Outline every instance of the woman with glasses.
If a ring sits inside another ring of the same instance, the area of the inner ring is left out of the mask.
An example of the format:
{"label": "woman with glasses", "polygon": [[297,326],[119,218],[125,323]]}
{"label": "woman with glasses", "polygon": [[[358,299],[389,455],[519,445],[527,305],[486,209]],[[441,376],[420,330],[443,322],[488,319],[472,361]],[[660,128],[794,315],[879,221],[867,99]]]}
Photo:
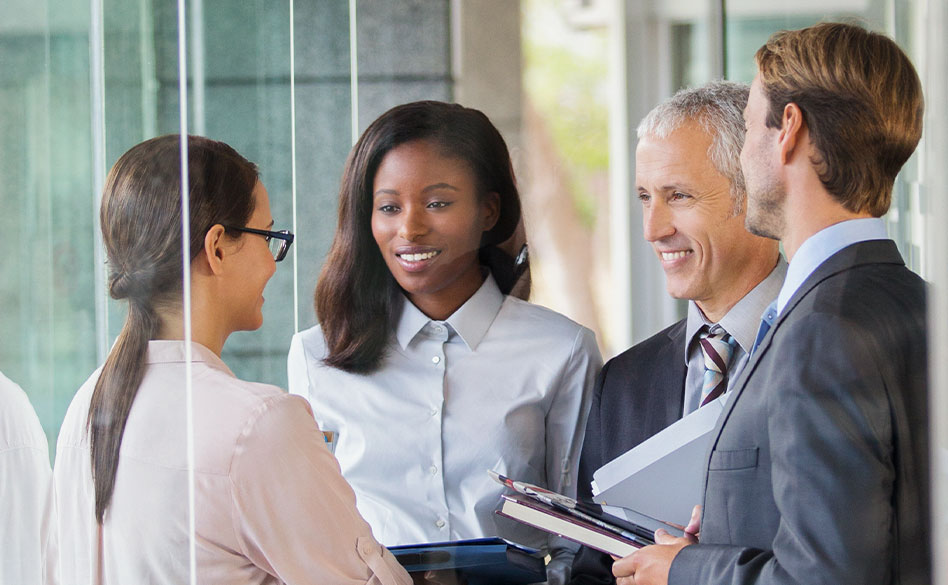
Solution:
{"label": "woman with glasses", "polygon": [[[100,220],[109,262],[110,296],[127,301],[129,315],[104,365],[79,389],[69,408],[59,437],[55,476],[60,509],[63,573],[65,583],[188,583],[194,570],[198,583],[336,583],[408,584],[410,579],[387,550],[380,546],[356,510],[353,492],[341,476],[305,401],[276,387],[238,380],[219,357],[230,333],[261,327],[264,288],[294,238],[288,231],[274,232],[268,196],[254,165],[225,144],[200,137],[187,138],[189,204],[189,291],[183,290],[180,136],[164,136],[141,143],[124,154],[110,171],[103,195]],[[186,344],[184,292],[190,293],[190,346]],[[188,512],[192,495],[195,513]]]}
{"label": "woman with glasses", "polygon": [[[290,391],[308,397],[321,428],[330,434],[343,474],[355,489],[359,509],[381,542],[391,545],[497,536],[550,551],[548,536],[494,515],[503,488],[488,476],[487,469],[569,494],[573,491],[588,396],[601,361],[593,333],[558,314],[508,295],[516,279],[516,263],[496,246],[510,237],[520,220],[520,201],[506,144],[484,113],[457,105],[428,101],[397,106],[369,125],[349,156],[340,188],[338,228],[314,295],[319,325],[294,336],[288,361]],[[568,567],[570,554],[558,546],[548,574],[553,582],[563,575],[556,567]]]}

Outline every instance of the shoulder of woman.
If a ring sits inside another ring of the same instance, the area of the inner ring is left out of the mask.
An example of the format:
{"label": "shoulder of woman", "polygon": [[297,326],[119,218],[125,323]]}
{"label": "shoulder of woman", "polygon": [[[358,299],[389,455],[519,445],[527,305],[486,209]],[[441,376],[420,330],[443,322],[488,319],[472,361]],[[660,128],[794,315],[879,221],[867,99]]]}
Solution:
{"label": "shoulder of woman", "polygon": [[592,334],[590,330],[555,310],[508,295],[505,299],[498,317],[507,320],[516,322],[519,327],[524,327],[531,330],[566,336],[573,338],[581,332]]}
{"label": "shoulder of woman", "polygon": [[309,328],[302,330],[294,334],[291,343],[290,355],[292,357],[294,353],[300,350],[308,357],[320,360],[326,355],[326,346],[325,339],[320,326],[317,324]]}
{"label": "shoulder of woman", "polygon": [[87,418],[95,385],[101,372],[102,367],[98,367],[80,387],[74,395],[69,405],[57,438],[57,449],[69,445],[75,446],[88,445]]}
{"label": "shoulder of woman", "polygon": [[45,436],[37,416],[25,391],[18,385],[4,376],[0,372],[0,450],[21,446],[27,446],[46,449],[47,445]]}
{"label": "shoulder of woman", "polygon": [[262,397],[255,407],[246,413],[237,443],[245,446],[254,445],[269,449],[274,444],[288,446],[292,443],[303,440],[304,436],[309,438],[318,437],[320,443],[323,440],[309,403],[300,396],[286,393],[277,388],[279,393]]}

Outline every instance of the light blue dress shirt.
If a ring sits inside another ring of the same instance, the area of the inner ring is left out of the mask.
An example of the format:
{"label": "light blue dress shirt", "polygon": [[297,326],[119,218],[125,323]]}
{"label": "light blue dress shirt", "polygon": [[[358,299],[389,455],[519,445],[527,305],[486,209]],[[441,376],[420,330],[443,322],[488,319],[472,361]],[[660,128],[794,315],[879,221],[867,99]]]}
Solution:
{"label": "light blue dress shirt", "polygon": [[888,239],[884,221],[880,218],[864,218],[844,221],[825,228],[804,241],[790,262],[785,281],[777,298],[777,316],[781,313],[793,295],[810,275],[824,262],[837,252],[853,244],[865,241]]}

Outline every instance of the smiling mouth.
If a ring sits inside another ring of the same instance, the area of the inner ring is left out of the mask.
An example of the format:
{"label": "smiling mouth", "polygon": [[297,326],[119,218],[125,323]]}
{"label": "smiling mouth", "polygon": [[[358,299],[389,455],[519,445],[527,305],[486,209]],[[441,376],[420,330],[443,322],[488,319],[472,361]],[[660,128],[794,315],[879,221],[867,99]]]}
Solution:
{"label": "smiling mouth", "polygon": [[685,251],[665,252],[661,252],[660,254],[661,260],[667,262],[672,261],[684,258],[689,255],[695,253],[691,250],[683,250]]}
{"label": "smiling mouth", "polygon": [[418,253],[396,254],[397,257],[403,260],[410,262],[418,262],[430,259],[440,254],[440,250],[431,251],[422,253]]}

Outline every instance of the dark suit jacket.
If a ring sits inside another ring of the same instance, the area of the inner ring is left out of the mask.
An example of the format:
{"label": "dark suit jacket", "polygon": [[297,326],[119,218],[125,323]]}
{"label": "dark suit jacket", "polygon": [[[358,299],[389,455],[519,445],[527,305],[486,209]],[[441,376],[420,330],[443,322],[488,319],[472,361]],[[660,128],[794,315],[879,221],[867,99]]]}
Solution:
{"label": "dark suit jacket", "polygon": [[670,584],[864,584],[930,584],[927,410],[927,358],[925,284],[905,267],[893,242],[886,240],[858,243],[841,250],[822,264],[794,294],[744,371],[718,424],[708,461],[700,544],[684,548],[672,562]]}
{"label": "dark suit jacket", "polygon": [[[596,382],[580,460],[577,491],[580,499],[592,499],[590,483],[596,470],[681,418],[683,405],[686,368],[684,355],[686,321],[682,320],[608,361],[601,370]],[[611,568],[613,562],[610,556],[583,546],[574,558],[571,585],[614,584]]]}

